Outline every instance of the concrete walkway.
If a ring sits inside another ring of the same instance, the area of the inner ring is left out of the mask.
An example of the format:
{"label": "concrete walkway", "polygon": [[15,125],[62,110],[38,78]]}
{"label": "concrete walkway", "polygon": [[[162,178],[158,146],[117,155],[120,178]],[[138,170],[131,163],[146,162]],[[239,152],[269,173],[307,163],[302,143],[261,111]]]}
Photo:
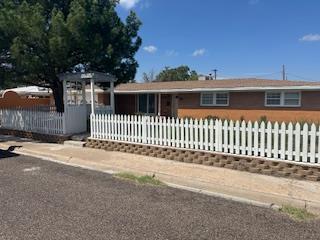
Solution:
{"label": "concrete walkway", "polygon": [[100,150],[85,148],[80,148],[56,144],[41,143],[26,139],[22,139],[0,135],[0,148],[4,150],[9,148],[14,149],[15,153],[39,157],[48,160],[57,161],[66,164],[107,172],[132,172],[138,174],[155,174],[157,178],[167,183],[168,185],[178,187],[235,200],[251,203],[255,205],[262,205],[269,206],[273,204],[280,206],[286,204],[290,204],[299,207],[306,207],[311,211],[320,213],[320,182],[312,182],[281,178],[243,172],[221,168],[209,167],[201,165],[183,163],[150,157],[117,152],[108,152]]}

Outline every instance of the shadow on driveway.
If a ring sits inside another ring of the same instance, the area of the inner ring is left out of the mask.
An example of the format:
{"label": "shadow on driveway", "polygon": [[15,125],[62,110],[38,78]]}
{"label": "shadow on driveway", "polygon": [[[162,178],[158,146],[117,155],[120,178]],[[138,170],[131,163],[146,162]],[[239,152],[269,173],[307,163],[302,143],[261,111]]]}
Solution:
{"label": "shadow on driveway", "polygon": [[0,159],[15,157],[19,156],[20,155],[13,152],[16,148],[20,148],[23,146],[11,146],[6,150],[4,150],[0,149]]}

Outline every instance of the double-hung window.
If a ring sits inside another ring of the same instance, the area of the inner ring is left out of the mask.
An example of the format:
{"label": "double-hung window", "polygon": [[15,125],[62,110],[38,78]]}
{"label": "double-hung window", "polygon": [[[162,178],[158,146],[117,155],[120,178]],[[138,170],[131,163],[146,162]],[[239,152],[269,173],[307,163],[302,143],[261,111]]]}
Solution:
{"label": "double-hung window", "polygon": [[148,114],[155,114],[155,94],[139,94],[138,97],[138,111],[139,113]]}
{"label": "double-hung window", "polygon": [[301,93],[296,91],[280,91],[278,92],[266,92],[265,95],[265,106],[272,107],[299,107],[301,104]]}
{"label": "double-hung window", "polygon": [[201,93],[201,106],[228,106],[229,104],[229,93],[227,92],[203,92],[205,93]]}

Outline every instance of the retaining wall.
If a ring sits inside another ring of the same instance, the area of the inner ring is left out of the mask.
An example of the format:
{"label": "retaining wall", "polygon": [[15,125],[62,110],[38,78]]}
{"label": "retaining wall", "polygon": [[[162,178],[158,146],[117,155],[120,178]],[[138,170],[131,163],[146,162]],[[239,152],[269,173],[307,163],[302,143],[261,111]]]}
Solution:
{"label": "retaining wall", "polygon": [[101,149],[108,151],[118,151],[128,153],[138,154],[148,156],[188,163],[202,164],[208,166],[221,167],[230,169],[274,176],[313,181],[320,181],[320,166],[304,165],[291,162],[267,160],[267,159],[249,157],[225,155],[224,154],[210,153],[202,151],[198,151],[178,149],[145,145],[100,140],[88,139],[86,143],[86,147]]}

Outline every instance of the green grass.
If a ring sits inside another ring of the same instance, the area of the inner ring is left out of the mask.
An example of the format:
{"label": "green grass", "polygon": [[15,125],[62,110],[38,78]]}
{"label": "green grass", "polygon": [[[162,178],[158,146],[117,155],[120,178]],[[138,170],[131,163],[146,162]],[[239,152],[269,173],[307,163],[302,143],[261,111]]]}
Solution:
{"label": "green grass", "polygon": [[120,173],[113,175],[118,178],[132,181],[139,184],[146,185],[164,186],[164,183],[163,183],[159,180],[154,177],[156,176],[143,175],[145,176],[137,176],[131,173],[127,173],[123,172],[125,173]]}
{"label": "green grass", "polygon": [[280,212],[284,213],[288,215],[292,218],[296,220],[301,221],[311,220],[316,218],[316,215],[307,211],[306,209],[298,208],[292,206],[286,205],[284,205],[280,210]]}

